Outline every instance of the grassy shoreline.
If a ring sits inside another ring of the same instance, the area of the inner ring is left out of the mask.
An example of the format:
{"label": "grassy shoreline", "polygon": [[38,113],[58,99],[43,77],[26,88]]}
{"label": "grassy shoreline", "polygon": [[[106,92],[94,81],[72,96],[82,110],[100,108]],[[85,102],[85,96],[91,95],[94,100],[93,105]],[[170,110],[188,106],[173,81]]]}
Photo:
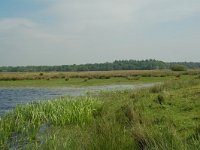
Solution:
{"label": "grassy shoreline", "polygon": [[172,77],[167,77],[163,78],[159,77],[142,77],[139,79],[135,79],[119,78],[101,79],[95,79],[73,78],[66,81],[63,79],[42,80],[27,80],[9,81],[0,81],[0,87],[60,87],[71,86],[75,87],[94,86],[102,85],[117,84],[132,84],[145,83],[149,83],[160,82],[164,80],[169,80],[174,78]]}
{"label": "grassy shoreline", "polygon": [[86,78],[70,78],[66,80],[67,79],[59,79],[61,78],[48,80],[44,79],[27,80],[5,81],[0,81],[0,87],[70,87],[68,86],[75,87],[94,86],[102,85],[117,84],[132,84],[147,83],[151,83],[162,82],[172,80],[185,80],[197,78],[197,76],[195,75],[180,75],[178,76],[165,76],[159,77],[161,76],[155,77],[143,77],[139,76],[135,77],[130,76],[126,77],[112,77],[108,79],[98,79],[94,78],[90,79]]}
{"label": "grassy shoreline", "polygon": [[0,87],[50,87],[79,86],[86,86],[116,84],[127,84],[148,83],[161,82],[169,80],[179,80],[177,79],[185,80],[195,78],[199,78],[200,70],[196,70],[178,71],[179,72],[168,70],[119,70],[117,71],[105,71],[75,72],[40,72],[10,73],[0,73]]}
{"label": "grassy shoreline", "polygon": [[200,148],[200,103],[199,99],[200,95],[200,83],[199,79],[186,78],[189,80],[182,79],[169,81],[151,88],[135,90],[129,90],[110,92],[104,92],[97,96],[70,98],[64,98],[46,102],[35,103],[24,106],[19,106],[12,112],[8,114],[0,120],[0,149],[6,149],[12,148],[23,149],[96,149],[157,149],[173,149],[178,150],[183,149],[187,150]]}

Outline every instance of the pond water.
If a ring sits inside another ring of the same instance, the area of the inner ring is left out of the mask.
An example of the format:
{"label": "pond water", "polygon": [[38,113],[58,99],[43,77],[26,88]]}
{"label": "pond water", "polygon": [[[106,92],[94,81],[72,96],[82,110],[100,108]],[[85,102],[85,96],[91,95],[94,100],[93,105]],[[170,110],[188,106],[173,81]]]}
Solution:
{"label": "pond water", "polygon": [[62,96],[82,96],[86,94],[87,92],[91,92],[106,91],[115,90],[134,89],[148,87],[155,85],[156,84],[150,83],[152,84],[145,84],[125,85],[112,85],[98,86],[94,86],[78,88],[73,87],[47,88],[31,88],[33,87],[27,88],[0,88],[0,116],[2,116],[6,112],[12,109],[17,105],[20,104],[24,104],[35,101],[47,100]]}

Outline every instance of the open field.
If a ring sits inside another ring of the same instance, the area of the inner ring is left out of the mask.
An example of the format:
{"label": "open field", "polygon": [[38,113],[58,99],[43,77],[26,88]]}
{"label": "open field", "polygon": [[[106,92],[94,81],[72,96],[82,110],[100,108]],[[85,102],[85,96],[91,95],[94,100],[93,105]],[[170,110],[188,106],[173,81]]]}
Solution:
{"label": "open field", "polygon": [[[43,80],[45,79],[39,80],[26,80],[8,81],[0,81],[0,87],[63,87],[67,86],[67,87],[71,86],[75,87],[86,86],[96,86],[114,84],[128,84],[147,83],[153,83],[160,82],[168,80],[176,80],[176,77],[172,76],[168,76],[166,77],[142,77],[132,78],[120,77],[105,79],[97,79],[79,78],[70,78],[70,79],[66,81],[65,79],[59,79]],[[181,78],[183,79],[187,78],[191,78],[194,76],[182,76]]]}
{"label": "open field", "polygon": [[177,71],[165,70],[131,70],[111,71],[98,71],[78,72],[28,72],[24,73],[19,72],[11,73],[0,73],[0,80],[5,81],[9,81],[9,80],[13,81],[18,80],[30,80],[47,79],[45,80],[55,79],[62,78],[60,79],[79,78],[98,79],[108,79],[112,77],[135,77],[139,76],[144,77],[163,77],[167,76],[186,75],[196,75],[200,74],[200,70],[198,69],[194,69],[196,70],[181,71],[175,72]]}
{"label": "open field", "polygon": [[65,79],[58,79],[44,80],[46,79],[38,80],[26,80],[8,81],[0,81],[0,87],[67,87],[71,86],[75,87],[92,86],[96,86],[114,84],[130,84],[149,83],[156,83],[171,80],[184,80],[197,78],[199,76],[193,75],[183,75],[179,77],[174,76],[156,77],[118,77],[106,79],[98,79],[78,78],[70,78],[70,79],[66,81]]}
{"label": "open field", "polygon": [[164,81],[169,80],[183,79],[184,80],[188,78],[199,78],[200,72],[200,70],[193,70],[176,72],[168,70],[152,70],[140,71],[136,70],[138,71],[116,71],[94,72],[57,72],[35,73],[0,73],[0,87],[45,87],[62,86],[60,87],[67,86],[85,86],[100,85],[113,84],[118,83],[116,84],[124,83],[128,84],[141,83],[145,83],[160,82]]}
{"label": "open field", "polygon": [[22,149],[101,149],[109,150],[124,149],[137,149],[142,150],[146,149],[163,150],[167,149],[182,150],[195,150],[200,149],[200,100],[200,79],[185,78],[184,80],[179,80],[167,81],[161,85],[146,89],[109,92],[103,92],[97,96],[89,95],[85,97],[69,98],[68,97],[46,102],[35,103],[24,106],[18,106],[14,111],[9,113],[0,120],[0,148],[3,149],[13,148]]}

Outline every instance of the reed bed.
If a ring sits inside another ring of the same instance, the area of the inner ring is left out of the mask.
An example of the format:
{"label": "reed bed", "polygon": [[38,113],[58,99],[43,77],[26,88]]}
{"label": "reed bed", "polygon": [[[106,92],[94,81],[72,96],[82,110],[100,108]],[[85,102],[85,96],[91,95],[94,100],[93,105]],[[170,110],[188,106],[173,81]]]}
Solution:
{"label": "reed bed", "polygon": [[127,78],[140,76],[143,77],[164,77],[168,76],[187,75],[198,75],[200,74],[200,70],[191,70],[179,72],[177,72],[169,70],[126,70],[128,71],[123,70],[121,71],[99,71],[79,72],[28,72],[24,73],[19,72],[13,73],[0,73],[0,80],[4,81],[27,80],[36,80],[45,79],[47,80],[61,78],[68,80],[70,78],[76,78],[101,79],[108,79],[112,77],[123,77]]}

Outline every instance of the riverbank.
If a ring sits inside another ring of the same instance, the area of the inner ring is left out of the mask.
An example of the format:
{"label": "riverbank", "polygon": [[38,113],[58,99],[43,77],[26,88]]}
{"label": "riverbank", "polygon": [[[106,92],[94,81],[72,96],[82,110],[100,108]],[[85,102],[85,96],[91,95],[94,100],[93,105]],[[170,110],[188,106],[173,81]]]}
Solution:
{"label": "riverbank", "polygon": [[90,78],[70,78],[64,79],[66,78],[62,78],[48,79],[50,80],[44,79],[24,80],[13,80],[3,81],[5,80],[0,81],[0,87],[76,87],[95,86],[105,85],[116,84],[134,84],[147,83],[151,83],[162,82],[172,80],[185,80],[197,78],[197,75],[181,75],[177,74],[179,75],[160,76],[151,76],[147,77],[139,76],[117,77],[111,77],[107,79],[103,78],[102,79]]}
{"label": "riverbank", "polygon": [[117,84],[98,86],[77,87],[4,87],[0,87],[0,117],[10,110],[14,109],[17,105],[21,105],[26,104],[32,102],[51,100],[58,97],[70,96],[74,97],[81,96],[85,96],[89,94],[97,94],[102,91],[112,91],[116,90],[135,89],[144,88],[148,87],[152,87],[156,83],[144,83],[140,84],[126,84],[128,85],[121,84]]}
{"label": "riverbank", "polygon": [[200,136],[200,116],[200,103],[199,99],[200,85],[199,79],[180,80],[167,81],[163,85],[159,85],[150,88],[137,90],[127,90],[108,92],[103,92],[99,95],[94,97],[92,95],[88,97],[66,98],[57,99],[52,101],[36,103],[24,106],[19,106],[12,112],[8,114],[0,120],[0,148],[3,149],[11,148],[34,149],[117,149],[175,149],[200,149],[200,144],[199,140]]}

